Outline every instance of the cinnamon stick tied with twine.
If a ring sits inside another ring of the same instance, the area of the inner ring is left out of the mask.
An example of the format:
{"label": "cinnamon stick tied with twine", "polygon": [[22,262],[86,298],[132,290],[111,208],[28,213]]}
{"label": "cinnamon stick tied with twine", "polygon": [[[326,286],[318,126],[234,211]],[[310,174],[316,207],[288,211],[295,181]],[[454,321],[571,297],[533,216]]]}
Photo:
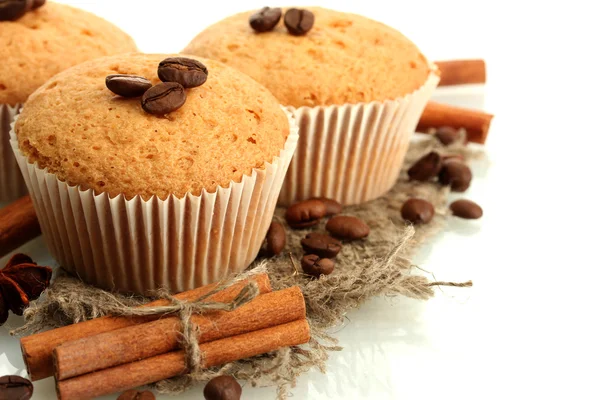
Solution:
{"label": "cinnamon stick tied with twine", "polygon": [[486,65],[484,59],[463,59],[461,60],[455,60],[437,61],[435,62],[441,74],[440,81],[438,86],[447,86],[467,84],[482,84],[486,82]]}
{"label": "cinnamon stick tied with twine", "polygon": [[427,133],[443,126],[449,126],[457,129],[464,128],[466,131],[468,141],[481,144],[485,144],[493,115],[482,111],[448,105],[430,101],[426,106],[417,127],[417,131]]}

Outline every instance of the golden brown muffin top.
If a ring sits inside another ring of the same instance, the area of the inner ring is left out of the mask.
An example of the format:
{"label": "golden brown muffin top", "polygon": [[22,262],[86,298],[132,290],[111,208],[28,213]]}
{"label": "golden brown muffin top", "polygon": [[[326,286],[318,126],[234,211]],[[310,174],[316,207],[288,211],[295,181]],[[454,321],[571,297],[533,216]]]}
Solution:
{"label": "golden brown muffin top", "polygon": [[320,8],[310,7],[315,16],[314,27],[304,36],[294,36],[289,33],[281,20],[273,31],[264,33],[254,33],[247,20],[256,10],[233,15],[209,27],[194,38],[182,52],[219,60],[240,70],[264,85],[284,104],[296,107],[380,101],[398,98],[414,91],[425,83],[430,71],[429,63],[413,43],[399,32],[385,25],[362,16]]}
{"label": "golden brown muffin top", "polygon": [[24,103],[27,97],[47,80],[57,73],[81,62],[108,55],[137,51],[135,43],[128,35],[112,24],[99,17],[79,9],[56,3],[49,2],[38,9],[28,12],[18,20],[0,22],[0,97],[0,104],[9,104]]}
{"label": "golden brown muffin top", "polygon": [[181,108],[163,117],[146,113],[142,108],[140,98],[123,98],[115,95],[105,87],[105,77],[110,74],[132,74],[149,78],[153,84],[158,83],[157,71],[158,63],[169,55],[128,54],[93,60],[68,69],[52,78],[32,95],[26,103],[15,127],[21,151],[33,162],[57,175],[61,180],[113,196],[123,193],[129,199],[139,194],[146,199],[154,195],[164,198],[170,194],[182,197],[188,192],[199,196],[203,188],[213,193],[219,185],[227,188],[231,180],[239,182],[244,174],[251,175],[253,168],[262,168],[282,150],[289,132],[289,122],[279,103],[269,91],[247,76],[218,62],[196,58],[208,67],[208,80],[202,86],[186,90],[187,100]]}

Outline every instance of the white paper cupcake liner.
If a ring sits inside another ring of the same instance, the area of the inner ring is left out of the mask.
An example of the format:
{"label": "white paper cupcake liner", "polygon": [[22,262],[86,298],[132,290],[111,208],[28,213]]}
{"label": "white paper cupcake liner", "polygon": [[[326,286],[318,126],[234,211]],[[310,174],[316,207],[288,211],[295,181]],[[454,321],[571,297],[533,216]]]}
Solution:
{"label": "white paper cupcake liner", "polygon": [[287,205],[312,197],[325,197],[334,199],[345,205],[362,203],[378,197],[389,191],[398,178],[409,143],[425,106],[440,81],[434,66],[432,71],[424,85],[409,95],[393,100],[366,103],[294,108],[287,108],[294,113],[300,129],[300,138],[297,151],[292,161],[281,192],[279,205]]}
{"label": "white paper cupcake liner", "polygon": [[15,200],[23,196],[27,193],[27,188],[24,181],[10,145],[10,134],[11,124],[22,104],[18,104],[13,106],[5,104],[0,104],[0,202],[7,202]]}
{"label": "white paper cupcake liner", "polygon": [[141,293],[163,287],[175,292],[187,290],[217,281],[229,273],[243,270],[255,259],[271,222],[283,181],[298,141],[298,128],[291,113],[287,113],[290,123],[290,133],[284,147],[271,163],[266,163],[264,169],[254,169],[251,176],[244,175],[241,182],[231,182],[228,188],[219,187],[215,193],[202,192],[200,196],[188,194],[181,199],[172,195],[164,200],[154,197],[146,201],[138,196],[128,201],[122,194],[111,199],[107,193],[95,194],[92,189],[84,190],[77,186],[70,186],[45,169],[29,162],[19,149],[15,133],[11,129],[11,144],[33,201],[45,240],[51,253],[61,266],[78,275],[82,280],[105,289]]}

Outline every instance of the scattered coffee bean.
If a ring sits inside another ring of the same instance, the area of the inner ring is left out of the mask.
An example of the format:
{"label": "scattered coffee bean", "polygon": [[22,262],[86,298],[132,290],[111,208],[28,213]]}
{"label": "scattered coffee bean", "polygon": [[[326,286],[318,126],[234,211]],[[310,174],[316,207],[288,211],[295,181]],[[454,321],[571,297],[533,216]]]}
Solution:
{"label": "scattered coffee bean", "polygon": [[285,217],[290,227],[296,229],[300,229],[316,225],[319,221],[319,220],[325,216],[327,212],[327,208],[324,202],[314,199],[299,202],[289,207],[286,212]]}
{"label": "scattered coffee bean", "polygon": [[465,164],[459,161],[453,160],[449,160],[444,162],[441,170],[438,176],[439,182],[443,185],[449,185],[452,191],[463,192],[469,188],[472,178],[472,174],[470,168]]}
{"label": "scattered coffee bean", "polygon": [[267,246],[266,244],[268,254],[272,256],[280,254],[284,248],[286,244],[286,234],[285,229],[282,224],[276,222],[272,222],[266,236]]}
{"label": "scattered coffee bean", "polygon": [[317,255],[313,254],[302,256],[301,263],[304,272],[307,274],[317,278],[321,275],[328,275],[332,273],[334,269],[334,261],[330,259],[326,258],[321,258]]}
{"label": "scattered coffee bean", "polygon": [[131,389],[121,394],[117,399],[118,400],[155,400],[155,396],[152,392],[148,391],[143,391],[141,392],[137,390],[133,389]]}
{"label": "scattered coffee bean", "polygon": [[46,3],[46,0],[33,0],[32,7],[31,5],[32,10],[40,7]]}
{"label": "scattered coffee bean", "polygon": [[33,394],[33,384],[28,379],[13,375],[9,375],[0,377],[0,400],[29,400]]}
{"label": "scattered coffee bean", "polygon": [[206,66],[197,60],[183,57],[171,57],[160,62],[158,68],[158,76],[162,82],[176,82],[180,84],[185,88],[191,88],[200,86],[207,81],[208,70]]}
{"label": "scattered coffee bean", "polygon": [[223,375],[211,379],[204,388],[204,396],[206,400],[239,400],[241,397],[242,389],[239,383],[232,376]]}
{"label": "scattered coffee bean", "polygon": [[483,214],[483,210],[479,205],[472,201],[464,199],[459,199],[450,204],[450,209],[455,216],[466,219],[477,219],[481,218]]}
{"label": "scattered coffee bean", "polygon": [[326,228],[333,236],[344,239],[351,240],[361,239],[369,235],[370,229],[367,224],[358,218],[351,216],[334,216],[326,223]]}
{"label": "scattered coffee bean", "polygon": [[13,21],[18,19],[24,15],[28,10],[30,4],[30,0],[2,0],[0,3],[0,21]]}
{"label": "scattered coffee bean", "polygon": [[179,83],[173,82],[167,82],[165,83],[160,83],[147,90],[142,97],[142,108],[147,112],[152,114],[163,115],[174,111],[180,108],[185,103],[186,97],[185,89]]}
{"label": "scattered coffee bean", "polygon": [[338,240],[326,234],[314,233],[309,233],[305,238],[301,240],[301,244],[306,253],[311,254],[315,254],[324,258],[334,258],[340,251],[342,247],[342,243]]}
{"label": "scattered coffee bean", "polygon": [[442,157],[436,152],[432,151],[421,158],[410,167],[408,171],[409,178],[412,180],[423,181],[427,181],[437,176],[440,171],[442,167]]}
{"label": "scattered coffee bean", "polygon": [[116,74],[106,76],[105,81],[107,88],[117,95],[125,97],[138,97],[143,95],[146,91],[152,87],[152,83],[147,79],[143,77],[132,75]]}
{"label": "scattered coffee bean", "polygon": [[282,12],[281,8],[276,8],[264,7],[259,11],[251,15],[249,19],[249,23],[253,30],[257,32],[261,33],[273,30],[280,20],[281,18]]}
{"label": "scattered coffee bean", "polygon": [[411,198],[404,203],[401,210],[401,214],[404,220],[406,220],[414,224],[429,223],[432,219],[434,215],[434,208],[432,204],[425,200],[416,198]]}
{"label": "scattered coffee bean", "polygon": [[305,35],[313,27],[314,21],[314,15],[311,11],[302,9],[290,8],[285,14],[284,19],[284,23],[290,34],[297,36]]}
{"label": "scattered coffee bean", "polygon": [[444,145],[447,146],[455,142],[459,137],[459,131],[452,127],[446,126],[442,126],[444,127],[437,128],[435,134],[436,138]]}
{"label": "scattered coffee bean", "polygon": [[326,212],[325,216],[329,216],[333,215],[338,214],[342,211],[342,205],[338,202],[335,200],[323,197],[319,197],[321,198],[313,198],[310,200],[317,200],[321,201],[325,204],[326,208]]}

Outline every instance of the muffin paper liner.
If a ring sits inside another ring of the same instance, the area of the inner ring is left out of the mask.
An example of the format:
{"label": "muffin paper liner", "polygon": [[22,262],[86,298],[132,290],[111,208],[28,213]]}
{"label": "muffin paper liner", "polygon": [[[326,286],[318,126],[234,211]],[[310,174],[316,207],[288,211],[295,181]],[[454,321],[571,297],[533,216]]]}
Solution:
{"label": "muffin paper liner", "polygon": [[284,147],[276,157],[262,169],[253,169],[251,176],[244,175],[241,182],[231,182],[228,188],[219,187],[215,193],[204,191],[198,196],[186,194],[182,199],[172,195],[163,200],[155,196],[145,201],[139,195],[128,201],[123,194],[112,198],[106,193],[94,193],[92,189],[83,190],[78,186],[71,186],[58,179],[56,175],[29,162],[19,149],[16,134],[11,130],[11,144],[34,204],[47,246],[59,264],[85,281],[105,289],[141,293],[163,287],[175,292],[187,290],[217,281],[230,273],[244,270],[257,256],[271,222],[283,181],[298,141],[298,128],[292,115],[286,111],[290,124],[290,133]]}
{"label": "muffin paper liner", "polygon": [[5,104],[0,104],[0,202],[6,202],[15,200],[23,196],[27,193],[27,189],[10,145],[10,135],[11,123],[22,105],[18,104],[13,106]]}
{"label": "muffin paper liner", "polygon": [[436,66],[431,66],[432,70],[424,85],[412,93],[401,98],[379,102],[309,107],[287,107],[295,116],[299,126],[300,134],[297,151],[292,161],[281,192],[279,205],[287,205],[312,197],[325,197],[334,199],[345,205],[362,203],[378,197],[389,191],[398,178],[411,138],[425,106],[439,82]]}

